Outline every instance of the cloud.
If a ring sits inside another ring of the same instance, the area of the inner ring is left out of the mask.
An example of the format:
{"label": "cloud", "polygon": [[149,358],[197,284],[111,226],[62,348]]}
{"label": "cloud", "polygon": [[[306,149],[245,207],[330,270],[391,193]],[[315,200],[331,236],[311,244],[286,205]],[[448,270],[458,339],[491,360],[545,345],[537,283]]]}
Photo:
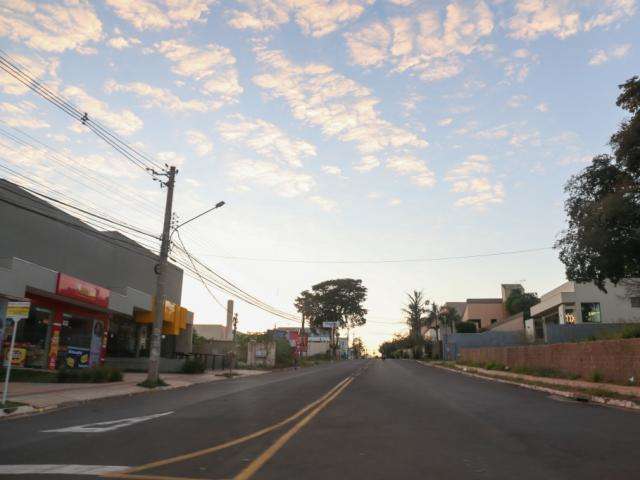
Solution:
{"label": "cloud", "polygon": [[56,3],[46,3],[39,1],[31,2],[26,0],[4,2],[0,7],[0,36],[8,37],[11,41],[24,43],[31,48],[48,52],[63,52],[67,50],[73,50],[80,51],[87,43],[100,41],[102,35],[102,24],[91,4],[84,0],[66,0]]}
{"label": "cloud", "polygon": [[598,27],[608,27],[630,18],[634,15],[636,9],[635,0],[609,0],[593,2],[562,0],[515,0],[514,14],[505,23],[511,37],[524,40],[533,40],[543,35],[549,34],[561,39],[567,38],[576,34],[581,31],[588,31]]}
{"label": "cloud", "polygon": [[394,207],[394,206],[398,206],[402,204],[402,200],[399,198],[391,198],[388,203],[388,205]]}
{"label": "cloud", "polygon": [[257,60],[265,72],[253,77],[254,83],[264,90],[269,98],[281,98],[288,104],[295,118],[315,127],[319,127],[325,136],[334,137],[344,142],[352,142],[360,153],[366,156],[383,151],[403,150],[413,148],[423,148],[427,146],[427,142],[414,133],[383,119],[376,108],[379,101],[368,88],[334,71],[331,67],[321,64],[296,65],[287,59],[281,51],[268,50],[258,45],[256,49]]}
{"label": "cloud", "polygon": [[252,184],[272,189],[274,192],[280,196],[289,198],[308,193],[315,185],[313,178],[309,174],[300,173],[284,168],[277,163],[268,161],[258,161],[247,159],[233,162],[230,169],[229,176],[242,188],[248,184]]}
{"label": "cloud", "polygon": [[277,126],[262,119],[249,119],[239,114],[230,117],[230,120],[219,122],[217,128],[220,135],[225,141],[235,143],[254,151],[263,157],[281,162],[294,167],[301,167],[304,158],[316,156],[316,149],[314,145],[306,141],[293,138]]}
{"label": "cloud", "polygon": [[448,171],[444,179],[451,184],[451,191],[461,195],[453,205],[460,207],[468,206],[483,210],[487,205],[501,203],[504,198],[504,189],[500,182],[492,183],[487,176],[494,169],[487,156],[480,154],[469,155],[461,164]]}
{"label": "cloud", "polygon": [[181,28],[186,26],[191,22],[206,22],[205,17],[209,10],[209,6],[215,1],[212,0],[105,0],[120,18],[129,22],[138,30],[158,30],[170,28]]}
{"label": "cloud", "polygon": [[357,31],[345,34],[347,44],[352,62],[358,65],[370,67],[378,67],[388,63],[394,73],[409,71],[426,81],[435,81],[457,76],[463,69],[462,58],[477,52],[486,51],[487,47],[480,41],[492,33],[494,25],[492,12],[484,1],[477,1],[471,6],[465,6],[458,2],[452,2],[446,8],[445,17],[441,18],[438,11],[429,9],[411,17],[394,17],[385,23],[374,22]]}
{"label": "cloud", "polygon": [[549,108],[547,104],[543,102],[541,102],[534,108],[538,111],[544,113],[548,112]]}
{"label": "cloud", "polygon": [[340,167],[332,165],[321,165],[321,170],[325,173],[329,175],[340,176],[342,175],[342,170]]}
{"label": "cloud", "polygon": [[501,125],[487,129],[476,131],[473,135],[474,138],[482,140],[493,140],[502,139],[508,137],[510,133],[509,125]]}
{"label": "cloud", "polygon": [[97,119],[111,129],[122,135],[129,135],[139,130],[143,125],[143,121],[131,111],[127,109],[123,109],[118,112],[111,110],[106,103],[99,100],[85,92],[82,88],[75,86],[68,86],[63,90],[63,94],[75,103],[79,110],[88,113],[89,117]]}
{"label": "cloud", "polygon": [[140,40],[134,37],[126,38],[122,36],[113,37],[108,40],[106,44],[115,49],[120,50],[131,47],[134,45],[138,45],[142,42]]}
{"label": "cloud", "polygon": [[177,167],[181,167],[185,162],[185,158],[184,156],[173,151],[161,151],[156,154],[157,159],[164,164],[172,165]]}
{"label": "cloud", "polygon": [[28,101],[22,101],[18,102],[0,102],[0,120],[10,127],[35,129],[48,128],[50,125],[45,121],[37,117],[38,113],[38,110],[34,104]]}
{"label": "cloud", "polygon": [[517,108],[521,106],[528,98],[528,96],[524,94],[517,94],[511,96],[507,103],[507,106],[511,108]]}
{"label": "cloud", "polygon": [[623,45],[612,46],[609,50],[605,50],[601,49],[595,52],[589,61],[589,65],[594,66],[598,66],[603,64],[613,59],[618,59],[623,58],[627,56],[631,49],[631,44],[621,44]]}
{"label": "cloud", "polygon": [[408,154],[403,156],[395,156],[388,159],[385,167],[401,175],[406,175],[410,176],[413,183],[421,187],[431,187],[436,184],[434,173],[427,167],[426,162]]}
{"label": "cloud", "polygon": [[142,99],[144,108],[150,108],[152,107],[165,109],[172,112],[204,112],[216,110],[222,106],[222,102],[216,102],[197,100],[193,99],[189,100],[183,100],[169,90],[152,86],[148,84],[140,82],[133,82],[125,84],[119,84],[115,80],[111,79],[105,82],[105,91],[108,93],[120,92],[131,93]]}
{"label": "cloud", "polygon": [[230,9],[225,12],[230,26],[239,29],[249,29],[261,31],[276,28],[287,23],[293,19],[306,36],[320,37],[328,34],[336,30],[344,24],[357,19],[364,11],[367,6],[373,4],[375,0],[237,0],[243,7],[239,9]]}
{"label": "cloud", "polygon": [[438,125],[441,126],[448,126],[452,124],[453,122],[453,118],[449,117],[447,117],[438,121]]}
{"label": "cloud", "polygon": [[336,201],[332,199],[316,195],[309,197],[309,200],[318,205],[323,211],[328,212],[332,212],[337,210],[338,205]]}
{"label": "cloud", "polygon": [[206,135],[202,132],[197,130],[188,130],[185,132],[189,145],[193,146],[196,152],[199,156],[203,156],[207,155],[213,151],[213,145]]}
{"label": "cloud", "polygon": [[361,158],[360,162],[354,166],[354,169],[360,172],[366,172],[372,170],[376,168],[380,165],[380,161],[375,156],[369,155]]}
{"label": "cloud", "polygon": [[201,91],[205,94],[213,97],[222,103],[235,103],[243,90],[239,84],[235,58],[228,48],[213,44],[208,44],[201,47],[191,46],[180,40],[166,40],[156,44],[156,50],[173,63],[171,70],[175,74],[195,80],[199,83]]}
{"label": "cloud", "polygon": [[[48,87],[57,87],[58,81],[57,71],[59,66],[59,59],[53,58],[47,60],[37,57],[29,57],[17,54],[10,55],[16,64],[27,71],[35,79],[46,84]],[[0,76],[0,92],[11,95],[22,95],[30,91],[29,88],[10,75],[3,72]]]}

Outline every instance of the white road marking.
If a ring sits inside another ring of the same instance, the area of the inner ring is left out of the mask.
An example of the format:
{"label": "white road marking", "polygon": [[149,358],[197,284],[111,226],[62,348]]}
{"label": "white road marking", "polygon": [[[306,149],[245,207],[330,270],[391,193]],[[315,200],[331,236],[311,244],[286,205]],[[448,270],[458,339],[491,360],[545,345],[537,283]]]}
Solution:
{"label": "white road marking", "polygon": [[0,475],[17,475],[50,474],[85,475],[102,475],[108,473],[114,473],[124,471],[131,467],[123,466],[80,465],[64,465],[56,464],[34,465],[25,465],[19,464],[17,465],[0,465]]}
{"label": "white road marking", "polygon": [[111,421],[101,422],[57,429],[45,430],[42,432],[77,433],[101,433],[111,431],[156,418],[168,415],[173,413],[173,411],[157,414],[138,417],[134,417]]}

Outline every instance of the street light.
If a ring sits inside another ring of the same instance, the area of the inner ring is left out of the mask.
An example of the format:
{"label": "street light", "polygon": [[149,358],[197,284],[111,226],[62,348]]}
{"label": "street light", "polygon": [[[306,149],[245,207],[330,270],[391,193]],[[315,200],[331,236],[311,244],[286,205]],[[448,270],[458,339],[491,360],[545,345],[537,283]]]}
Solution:
{"label": "street light", "polygon": [[201,213],[183,222],[176,226],[173,230],[174,232],[186,224],[208,213],[225,205],[225,201],[221,201],[217,203],[217,204]]}

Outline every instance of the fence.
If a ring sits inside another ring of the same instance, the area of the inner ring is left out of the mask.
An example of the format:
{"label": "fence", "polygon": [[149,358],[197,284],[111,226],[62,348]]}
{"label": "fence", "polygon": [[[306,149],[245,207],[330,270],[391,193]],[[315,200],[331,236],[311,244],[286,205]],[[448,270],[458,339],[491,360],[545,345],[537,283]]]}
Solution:
{"label": "fence", "polygon": [[489,331],[480,333],[457,333],[444,336],[443,347],[443,360],[455,360],[459,358],[461,349],[489,347],[502,347],[507,346],[522,345],[526,343],[525,337],[523,332],[515,331]]}
{"label": "fence", "polygon": [[569,324],[556,324],[550,323],[545,325],[545,343],[550,344],[576,342],[593,338],[605,333],[611,333],[622,330],[627,324],[622,323],[610,324],[587,323]]}

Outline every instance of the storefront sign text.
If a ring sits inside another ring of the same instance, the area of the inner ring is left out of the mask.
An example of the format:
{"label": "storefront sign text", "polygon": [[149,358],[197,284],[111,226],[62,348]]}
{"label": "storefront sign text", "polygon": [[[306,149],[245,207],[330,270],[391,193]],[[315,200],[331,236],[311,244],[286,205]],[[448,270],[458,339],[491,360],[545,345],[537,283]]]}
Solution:
{"label": "storefront sign text", "polygon": [[107,308],[109,302],[110,290],[59,272],[56,293],[63,296],[105,308]]}

